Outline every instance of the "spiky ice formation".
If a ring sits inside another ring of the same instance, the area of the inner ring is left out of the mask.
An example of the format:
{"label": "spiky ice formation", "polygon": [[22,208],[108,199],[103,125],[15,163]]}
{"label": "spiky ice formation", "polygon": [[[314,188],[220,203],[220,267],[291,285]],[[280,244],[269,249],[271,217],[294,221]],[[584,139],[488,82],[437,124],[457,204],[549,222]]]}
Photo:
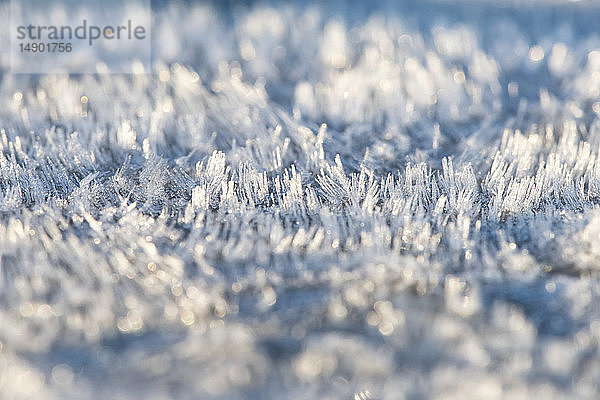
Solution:
{"label": "spiky ice formation", "polygon": [[150,74],[78,76],[20,76],[7,73],[8,61],[1,59],[0,112],[0,395],[2,399],[224,398],[334,398],[529,399],[596,398],[598,394],[600,322],[599,240],[600,230],[600,39],[597,35],[597,4],[534,1],[529,4],[427,1],[374,6],[364,4],[248,6],[231,9],[209,5],[156,5],[153,30],[156,61]]}

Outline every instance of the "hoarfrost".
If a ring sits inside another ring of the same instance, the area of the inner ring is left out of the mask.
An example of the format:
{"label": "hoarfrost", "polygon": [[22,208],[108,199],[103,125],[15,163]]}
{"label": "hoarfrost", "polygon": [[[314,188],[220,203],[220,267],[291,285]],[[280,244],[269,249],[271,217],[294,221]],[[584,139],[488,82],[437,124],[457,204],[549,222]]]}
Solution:
{"label": "hoarfrost", "polygon": [[155,8],[156,60],[150,75],[38,76],[10,75],[4,59],[0,64],[0,397],[9,399],[60,398],[282,398],[483,398],[598,398],[600,320],[599,291],[600,185],[600,41],[596,33],[600,8],[592,2],[533,1],[519,6],[507,1],[501,10],[485,1],[431,2],[349,7],[284,5],[275,9],[256,4],[230,9],[223,6],[161,4]]}

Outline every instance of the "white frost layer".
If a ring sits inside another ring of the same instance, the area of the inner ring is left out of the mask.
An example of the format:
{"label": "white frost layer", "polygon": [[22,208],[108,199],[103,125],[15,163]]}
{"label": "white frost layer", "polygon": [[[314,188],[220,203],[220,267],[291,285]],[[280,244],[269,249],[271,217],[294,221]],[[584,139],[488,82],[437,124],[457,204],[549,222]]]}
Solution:
{"label": "white frost layer", "polygon": [[20,76],[6,74],[7,60],[1,59],[0,108],[0,399],[332,398],[523,399],[596,399],[600,372],[600,267],[600,43],[596,24],[600,8],[591,2],[534,2],[522,7],[463,1],[450,8],[437,1],[438,8],[398,2],[376,11],[359,2],[346,8],[285,5],[275,8],[256,5],[228,10],[207,5],[157,7],[153,41],[156,62],[150,75]]}

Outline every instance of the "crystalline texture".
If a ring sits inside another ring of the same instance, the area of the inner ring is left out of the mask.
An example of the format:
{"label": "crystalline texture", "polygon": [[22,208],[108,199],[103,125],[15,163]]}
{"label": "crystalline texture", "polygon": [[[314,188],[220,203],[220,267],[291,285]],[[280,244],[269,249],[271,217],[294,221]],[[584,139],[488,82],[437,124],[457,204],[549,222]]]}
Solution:
{"label": "crystalline texture", "polygon": [[600,8],[592,1],[503,1],[503,8],[486,1],[425,1],[367,6],[285,4],[272,9],[256,4],[232,9],[211,4],[158,4],[153,29],[156,60],[150,75],[30,76],[8,74],[8,63],[0,58],[0,399],[215,398],[352,398],[593,399],[598,397],[600,321],[599,239],[600,231],[600,40],[596,34]]}

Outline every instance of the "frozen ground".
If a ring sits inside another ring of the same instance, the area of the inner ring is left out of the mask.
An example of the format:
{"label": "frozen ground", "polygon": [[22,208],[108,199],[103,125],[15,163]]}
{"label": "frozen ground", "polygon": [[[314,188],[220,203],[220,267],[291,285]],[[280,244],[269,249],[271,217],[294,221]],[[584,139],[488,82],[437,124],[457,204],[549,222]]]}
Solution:
{"label": "frozen ground", "polygon": [[[430,1],[374,5],[348,2],[230,6],[154,4],[154,64],[152,75],[20,76],[7,74],[8,59],[0,60],[0,399],[532,399],[598,399],[600,387],[600,4],[590,1]],[[7,4],[0,4],[2,21],[7,17]]]}

